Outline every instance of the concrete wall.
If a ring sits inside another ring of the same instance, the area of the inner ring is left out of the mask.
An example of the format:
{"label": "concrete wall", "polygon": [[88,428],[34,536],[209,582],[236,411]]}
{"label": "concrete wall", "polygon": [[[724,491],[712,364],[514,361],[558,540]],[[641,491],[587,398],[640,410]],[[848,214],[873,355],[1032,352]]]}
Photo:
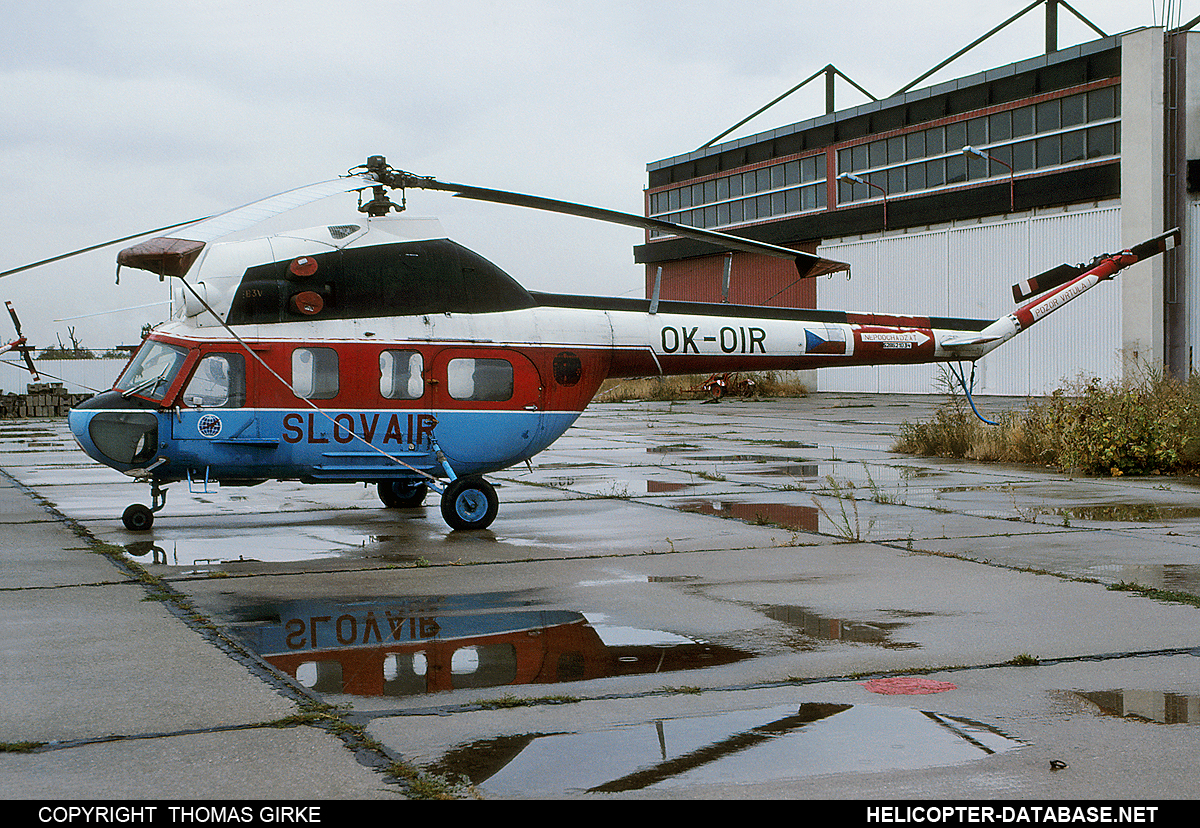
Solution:
{"label": "concrete wall", "polygon": [[[62,382],[68,393],[92,393],[110,388],[126,363],[125,359],[93,359],[89,360],[34,360],[39,372],[45,372],[39,382],[44,383]],[[3,362],[11,364],[0,365],[0,393],[24,393],[33,379],[20,361],[10,354],[5,356]]]}
{"label": "concrete wall", "polygon": [[[1164,114],[1164,34],[1162,28],[1146,28],[1127,34],[1122,41],[1121,124],[1121,245],[1129,247],[1164,231],[1164,168],[1163,164]],[[1164,328],[1163,257],[1158,257],[1124,271],[1119,278],[1123,309],[1121,346],[1127,374],[1140,363],[1161,367],[1165,363]]]}

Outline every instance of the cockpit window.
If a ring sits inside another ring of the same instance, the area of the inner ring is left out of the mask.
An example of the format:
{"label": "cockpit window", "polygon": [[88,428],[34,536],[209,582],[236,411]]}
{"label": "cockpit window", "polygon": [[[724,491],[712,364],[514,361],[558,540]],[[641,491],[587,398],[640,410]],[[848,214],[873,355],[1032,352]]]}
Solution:
{"label": "cockpit window", "polygon": [[183,394],[183,403],[195,407],[214,407],[237,408],[245,404],[245,359],[240,353],[213,353],[205,356],[200,360]]}
{"label": "cockpit window", "polygon": [[148,340],[141,347],[114,387],[127,396],[135,394],[149,399],[161,401],[166,394],[188,355],[185,348],[156,341]]}

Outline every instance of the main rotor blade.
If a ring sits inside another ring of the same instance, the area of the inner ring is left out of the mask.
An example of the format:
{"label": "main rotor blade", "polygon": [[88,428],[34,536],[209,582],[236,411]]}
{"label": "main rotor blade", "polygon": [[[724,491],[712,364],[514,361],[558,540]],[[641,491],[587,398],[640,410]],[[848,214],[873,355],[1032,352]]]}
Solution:
{"label": "main rotor blade", "polygon": [[575,203],[518,193],[451,183],[404,173],[398,173],[399,182],[390,186],[404,186],[446,191],[460,197],[543,210],[644,229],[653,230],[706,242],[730,250],[768,255],[793,261],[803,278],[850,270],[849,264],[823,259],[813,254],[725,233],[680,225],[652,218]]}
{"label": "main rotor blade", "polygon": [[300,187],[212,215],[180,222],[107,241],[0,272],[0,278],[110,246],[188,226],[188,232],[176,235],[191,241],[210,242],[228,234],[249,228],[266,219],[290,210],[333,195],[363,189],[378,184],[374,180],[361,175],[352,175]]}
{"label": "main rotor blade", "polygon": [[178,223],[103,242],[1,272],[0,278],[11,275],[106,247],[146,236],[171,230],[204,221],[206,217]]}
{"label": "main rotor blade", "polygon": [[299,187],[216,214],[193,224],[186,233],[182,233],[177,236],[191,241],[210,242],[229,234],[249,228],[267,219],[288,211],[331,196],[377,186],[378,182],[362,175],[350,175]]}

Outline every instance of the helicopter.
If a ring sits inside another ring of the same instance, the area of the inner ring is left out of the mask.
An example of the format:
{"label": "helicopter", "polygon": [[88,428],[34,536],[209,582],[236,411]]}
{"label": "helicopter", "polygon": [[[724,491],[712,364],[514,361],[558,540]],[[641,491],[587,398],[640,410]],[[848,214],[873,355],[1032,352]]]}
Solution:
{"label": "helicopter", "polygon": [[[562,213],[705,241],[722,251],[750,251],[793,261],[800,279],[846,271],[848,264],[727,233],[536,196],[455,184],[394,169],[379,155],[340,177],[291,190],[218,215],[115,240],[112,244],[173,230],[119,251],[117,266],[136,268],[175,280],[174,317],[150,331],[111,388],[73,407],[67,418],[74,439],[91,458],[149,484],[151,504],[130,504],[121,517],[129,531],[147,531],[166,504],[167,485],[186,480],[192,492],[212,486],[251,486],[270,480],[374,484],[385,508],[422,507],[430,489],[439,493],[442,518],[454,530],[485,529],[498,514],[499,498],[484,475],[528,461],[571,428],[606,379],[902,363],[958,363],[964,390],[971,395],[962,369],[1118,271],[1179,244],[1179,229],[1083,265],[1062,265],[1012,287],[1017,309],[998,319],[969,319],[673,301],[650,299],[608,298],[528,291],[492,262],[449,239],[436,219],[401,216],[407,189],[446,191],[460,197]],[[359,193],[359,215],[346,221],[249,240],[217,241],[294,207],[347,191]],[[4,276],[46,263],[36,262],[0,274]]]}

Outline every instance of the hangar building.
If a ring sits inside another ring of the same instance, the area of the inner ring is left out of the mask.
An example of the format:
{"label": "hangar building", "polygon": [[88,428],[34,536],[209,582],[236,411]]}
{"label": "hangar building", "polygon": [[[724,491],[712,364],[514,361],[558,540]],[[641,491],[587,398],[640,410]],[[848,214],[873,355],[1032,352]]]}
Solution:
{"label": "hangar building", "polygon": [[[801,280],[786,261],[741,253],[726,254],[693,240],[652,235],[633,252],[646,267],[647,297],[659,278],[662,298],[962,317],[998,318],[1014,309],[1009,285],[1065,262],[1073,264],[1131,246],[1178,225],[1184,232],[1183,246],[1124,272],[983,359],[977,365],[976,392],[1009,395],[1043,394],[1078,376],[1117,379],[1141,366],[1162,367],[1184,377],[1200,362],[1200,247],[1200,35],[1188,31],[1200,18],[1179,29],[1145,28],[1058,50],[1027,60],[888,98],[651,163],[645,195],[646,215],[800,248],[852,264],[854,274]],[[884,366],[823,370],[814,383],[821,390],[922,393],[935,391],[936,366]]]}

